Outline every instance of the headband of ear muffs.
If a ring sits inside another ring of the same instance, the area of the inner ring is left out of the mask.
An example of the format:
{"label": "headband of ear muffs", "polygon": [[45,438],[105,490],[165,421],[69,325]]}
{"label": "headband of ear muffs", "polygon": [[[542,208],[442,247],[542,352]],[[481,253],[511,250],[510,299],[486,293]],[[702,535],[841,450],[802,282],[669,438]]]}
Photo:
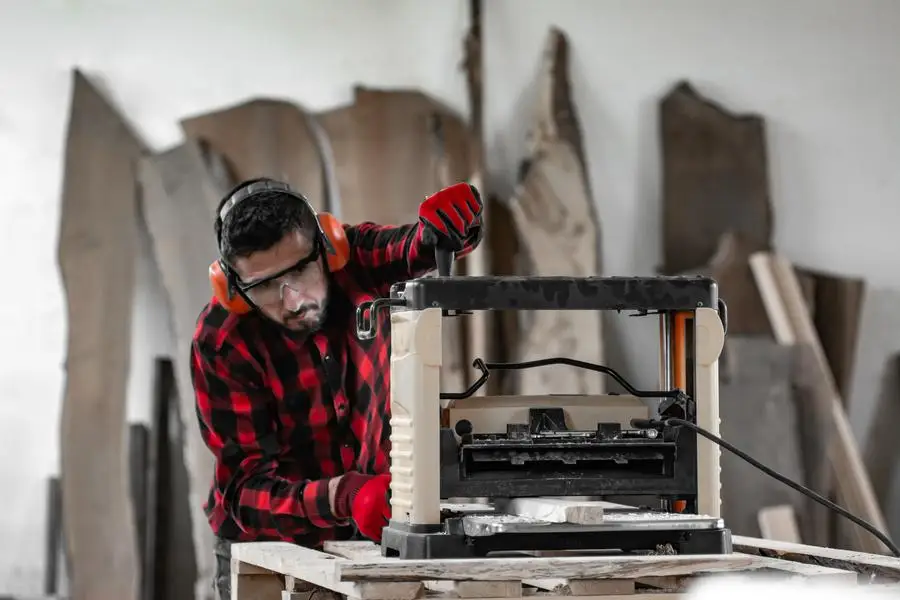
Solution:
{"label": "headband of ear muffs", "polygon": [[[306,198],[293,190],[285,183],[269,180],[253,182],[236,190],[222,205],[217,216],[220,231],[225,217],[238,203],[261,192],[277,191],[291,196],[304,204],[316,219],[319,240],[325,250],[327,267],[332,273],[341,270],[349,260],[350,248],[342,224],[330,213],[315,211]],[[221,233],[217,240],[220,257],[209,266],[209,277],[213,293],[220,303],[230,312],[236,314],[244,314],[253,310],[250,302],[237,285],[237,277],[233,269],[221,255]]]}

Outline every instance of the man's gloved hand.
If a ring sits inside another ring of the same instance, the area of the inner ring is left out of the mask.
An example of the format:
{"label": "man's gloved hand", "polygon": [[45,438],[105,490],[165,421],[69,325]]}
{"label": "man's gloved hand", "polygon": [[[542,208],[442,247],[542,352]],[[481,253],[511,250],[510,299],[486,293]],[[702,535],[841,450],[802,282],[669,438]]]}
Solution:
{"label": "man's gloved hand", "polygon": [[351,518],[356,525],[362,535],[380,544],[383,527],[387,525],[391,515],[390,498],[390,474],[367,475],[352,471],[341,476],[336,489],[334,512],[340,518]]}
{"label": "man's gloved hand", "polygon": [[419,220],[423,227],[423,244],[457,253],[457,257],[463,257],[461,253],[467,241],[476,242],[482,234],[482,216],[483,204],[480,194],[476,188],[467,183],[459,183],[443,189],[425,199],[419,207]]}

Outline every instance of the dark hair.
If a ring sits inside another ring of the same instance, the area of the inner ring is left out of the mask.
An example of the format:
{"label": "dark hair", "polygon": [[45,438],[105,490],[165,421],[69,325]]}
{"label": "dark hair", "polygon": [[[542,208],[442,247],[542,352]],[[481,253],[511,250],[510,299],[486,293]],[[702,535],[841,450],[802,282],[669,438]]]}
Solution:
{"label": "dark hair", "polygon": [[[242,200],[227,213],[224,220],[216,219],[215,230],[220,240],[222,257],[229,263],[233,263],[235,259],[248,256],[252,253],[269,249],[291,232],[298,231],[311,238],[316,234],[317,226],[315,216],[308,206],[291,194],[280,191],[264,191],[252,195]],[[217,215],[228,198],[236,191],[252,183],[269,180],[265,177],[242,182],[226,194],[222,199],[217,210]]]}

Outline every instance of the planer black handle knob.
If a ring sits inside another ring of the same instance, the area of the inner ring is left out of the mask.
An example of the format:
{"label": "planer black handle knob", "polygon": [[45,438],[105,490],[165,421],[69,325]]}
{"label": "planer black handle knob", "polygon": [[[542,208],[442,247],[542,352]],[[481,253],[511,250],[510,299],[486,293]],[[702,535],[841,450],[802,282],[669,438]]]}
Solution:
{"label": "planer black handle knob", "polygon": [[435,256],[438,275],[442,277],[447,277],[451,275],[452,264],[454,256],[454,252],[441,248],[435,248]]}

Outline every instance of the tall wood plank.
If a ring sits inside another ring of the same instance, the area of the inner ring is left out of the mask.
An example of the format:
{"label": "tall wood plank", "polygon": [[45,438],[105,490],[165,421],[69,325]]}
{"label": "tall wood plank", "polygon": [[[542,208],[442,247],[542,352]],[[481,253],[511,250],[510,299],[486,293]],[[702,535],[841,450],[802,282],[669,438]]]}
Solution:
{"label": "tall wood plank", "polygon": [[773,217],[770,199],[764,121],[759,115],[737,115],[701,95],[687,82],[680,82],[663,98],[660,109],[660,120],[663,157],[663,273],[678,273],[707,264],[715,252],[721,236],[730,230],[738,233],[756,250],[767,250],[771,244]]}
{"label": "tall wood plank", "polygon": [[133,511],[130,499],[125,421],[136,250],[138,236],[136,166],[145,147],[104,95],[78,70],[73,72],[73,88],[65,149],[58,259],[67,301],[68,332],[65,387],[61,423],[61,448],[63,516],[66,543],[71,562],[71,599],[94,600],[98,598],[137,599],[139,568]]}
{"label": "tall wood plank", "polygon": [[[588,180],[578,118],[572,99],[568,71],[568,43],[563,33],[554,27],[549,33],[544,53],[535,122],[530,133],[531,154],[523,166],[522,177],[510,201],[510,209],[531,264],[531,273],[535,275],[592,276],[601,272],[599,249],[600,228]],[[535,311],[523,316],[531,321],[523,330],[518,359],[527,360],[560,356],[601,364],[604,358],[601,314],[594,311]],[[558,393],[600,394],[605,388],[605,380],[597,373],[565,366],[550,366],[521,371],[519,379],[519,393],[531,395]]]}
{"label": "tall wood plank", "polygon": [[207,497],[213,473],[213,457],[202,441],[196,418],[195,402],[189,364],[190,347],[198,315],[211,296],[207,267],[218,257],[213,228],[215,209],[218,201],[231,185],[231,181],[216,181],[211,174],[217,171],[208,166],[218,159],[217,155],[194,142],[188,141],[183,145],[159,154],[147,157],[141,162],[140,176],[143,192],[143,213],[153,244],[153,253],[169,303],[169,318],[175,341],[174,371],[185,442],[185,462],[189,478],[189,499],[198,577],[196,594],[198,599],[208,595],[214,573],[213,536],[202,508]]}
{"label": "tall wood plank", "polygon": [[259,177],[271,177],[286,181],[306,196],[315,208],[321,210],[327,206],[324,198],[326,191],[321,159],[307,113],[291,102],[267,98],[259,98],[205,114],[192,116],[181,121],[182,128],[189,139],[208,143],[213,151],[225,157],[236,181]]}

